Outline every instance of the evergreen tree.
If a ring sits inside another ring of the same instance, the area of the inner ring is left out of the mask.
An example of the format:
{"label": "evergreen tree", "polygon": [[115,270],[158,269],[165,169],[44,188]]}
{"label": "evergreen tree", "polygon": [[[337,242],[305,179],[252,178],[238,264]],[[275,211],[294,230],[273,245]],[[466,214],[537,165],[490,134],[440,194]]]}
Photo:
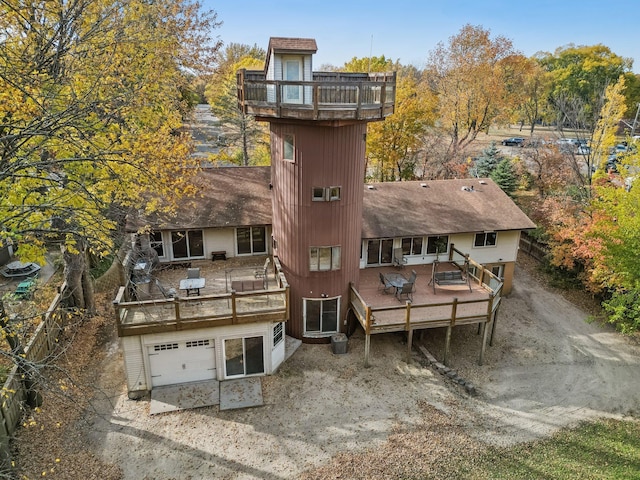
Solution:
{"label": "evergreen tree", "polygon": [[489,177],[491,174],[504,159],[495,142],[492,142],[489,147],[483,150],[481,155],[476,162],[474,176],[479,177]]}
{"label": "evergreen tree", "polygon": [[513,164],[510,159],[504,158],[490,174],[490,177],[507,195],[512,196],[513,192],[516,190],[518,181],[516,173]]}

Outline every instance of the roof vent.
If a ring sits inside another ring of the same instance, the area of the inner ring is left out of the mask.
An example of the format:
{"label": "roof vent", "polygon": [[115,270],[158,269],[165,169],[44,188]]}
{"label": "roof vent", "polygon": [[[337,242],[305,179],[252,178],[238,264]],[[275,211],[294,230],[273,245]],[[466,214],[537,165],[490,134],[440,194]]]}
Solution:
{"label": "roof vent", "polygon": [[463,191],[467,191],[472,192],[474,191],[474,187],[472,186],[464,186],[460,189]]}
{"label": "roof vent", "polygon": [[367,185],[367,189],[371,190],[375,190],[375,187],[372,185]]}
{"label": "roof vent", "polygon": [[428,188],[428,185],[425,183],[420,183],[420,186],[423,188]]}
{"label": "roof vent", "polygon": [[488,183],[484,180],[479,180],[479,182],[481,185],[485,185]]}

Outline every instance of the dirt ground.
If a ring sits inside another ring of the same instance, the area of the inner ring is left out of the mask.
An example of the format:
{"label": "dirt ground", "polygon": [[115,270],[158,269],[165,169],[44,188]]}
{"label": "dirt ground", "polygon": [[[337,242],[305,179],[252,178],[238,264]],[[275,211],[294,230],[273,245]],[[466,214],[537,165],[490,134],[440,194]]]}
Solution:
{"label": "dirt ground", "polygon": [[[91,403],[90,413],[77,418],[56,440],[82,450],[65,456],[69,448],[61,448],[54,478],[188,479],[389,478],[436,475],[445,479],[446,461],[453,456],[483,448],[487,444],[506,445],[547,436],[560,428],[589,418],[638,416],[640,400],[640,346],[636,340],[616,334],[611,328],[585,322],[590,314],[542,285],[526,261],[516,269],[514,290],[501,304],[493,346],[487,347],[484,366],[479,366],[480,337],[473,326],[455,328],[452,338],[451,366],[477,387],[477,396],[469,396],[465,390],[430,368],[417,350],[408,364],[403,334],[385,334],[372,337],[370,368],[363,368],[364,335],[358,330],[350,339],[347,355],[332,355],[329,345],[304,345],[272,376],[263,378],[264,407],[220,412],[216,406],[149,417],[147,401],[131,401],[125,392],[122,355],[112,334],[105,339],[95,381],[101,392]],[[443,359],[444,329],[427,331],[420,342],[439,359]],[[75,458],[95,467],[95,472],[76,476],[82,467],[72,465]],[[39,476],[39,467],[23,468],[24,474]]]}

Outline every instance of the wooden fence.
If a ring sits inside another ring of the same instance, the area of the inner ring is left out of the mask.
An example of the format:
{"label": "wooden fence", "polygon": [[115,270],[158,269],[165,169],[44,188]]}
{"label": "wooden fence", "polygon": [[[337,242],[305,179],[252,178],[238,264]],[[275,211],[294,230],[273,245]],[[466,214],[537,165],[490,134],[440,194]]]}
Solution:
{"label": "wooden fence", "polygon": [[547,245],[534,239],[533,237],[529,236],[526,232],[522,232],[520,238],[520,242],[519,247],[522,252],[526,253],[541,263],[543,261],[549,252],[549,249]]}
{"label": "wooden fence", "polygon": [[[1,398],[0,409],[0,471],[8,462],[10,457],[9,440],[18,426],[25,411],[26,391],[16,364],[10,371],[0,393]],[[25,347],[25,361],[35,364],[42,363],[50,354],[57,344],[58,337],[67,319],[67,314],[60,307],[62,297],[67,285],[63,283],[48,309],[42,316],[42,320],[36,329],[31,339]]]}

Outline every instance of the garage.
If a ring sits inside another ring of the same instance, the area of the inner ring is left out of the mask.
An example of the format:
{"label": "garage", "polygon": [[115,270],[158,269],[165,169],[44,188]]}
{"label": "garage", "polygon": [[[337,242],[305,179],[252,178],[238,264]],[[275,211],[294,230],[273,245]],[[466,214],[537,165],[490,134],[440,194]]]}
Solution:
{"label": "garage", "polygon": [[199,339],[195,340],[170,342],[148,346],[148,353],[151,381],[152,387],[197,381],[216,379],[215,345],[213,339]]}

